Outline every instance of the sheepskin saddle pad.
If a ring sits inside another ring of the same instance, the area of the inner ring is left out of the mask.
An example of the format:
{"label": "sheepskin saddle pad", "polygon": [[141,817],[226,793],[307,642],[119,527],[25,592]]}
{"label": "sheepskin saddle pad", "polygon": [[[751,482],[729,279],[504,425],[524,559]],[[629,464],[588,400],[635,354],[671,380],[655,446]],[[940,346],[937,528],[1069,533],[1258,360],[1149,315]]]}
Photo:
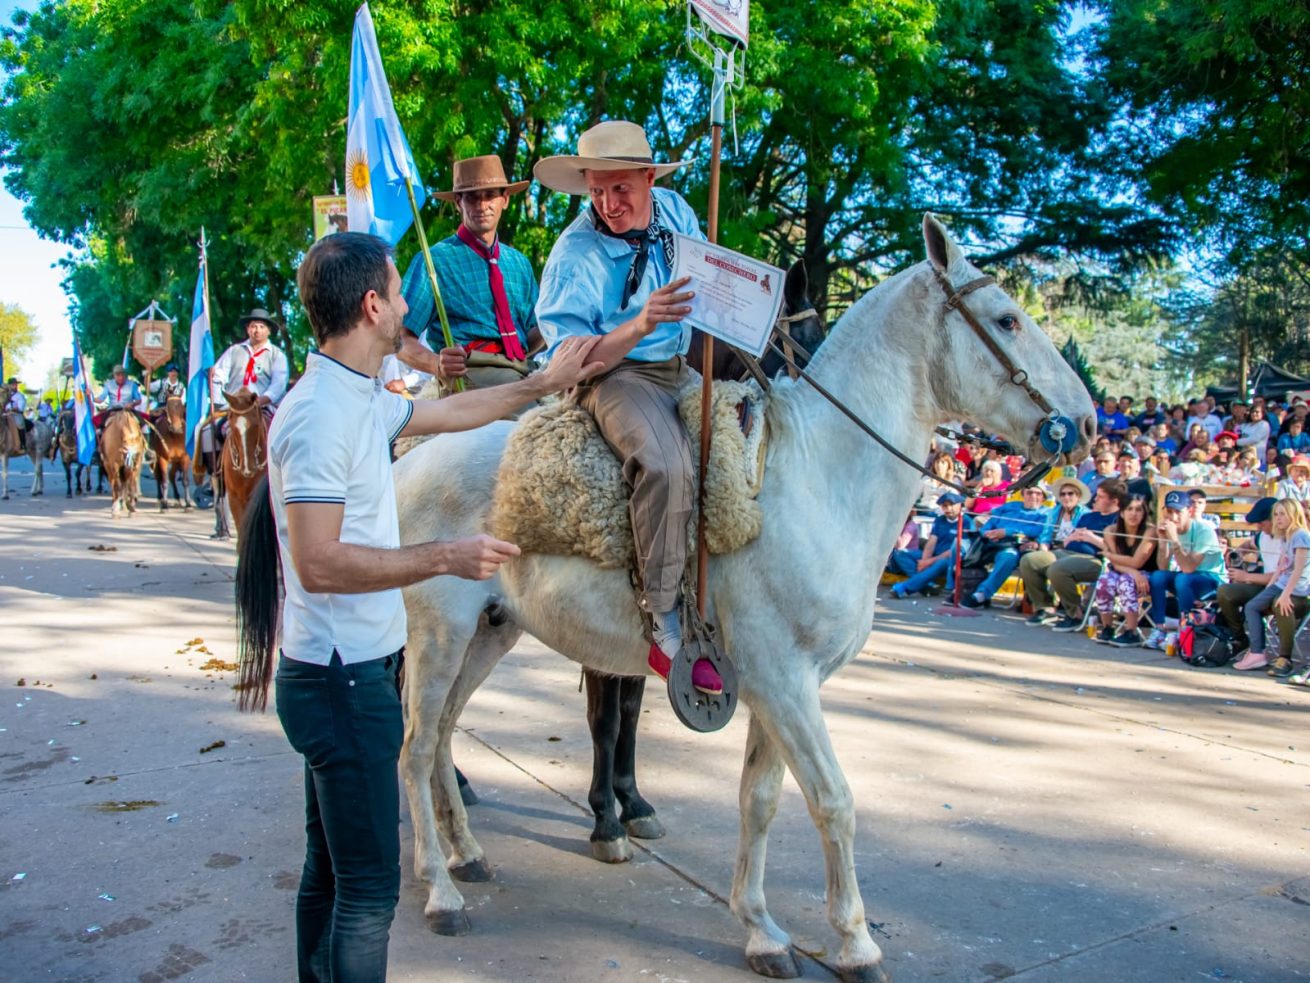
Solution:
{"label": "sheepskin saddle pad", "polygon": [[[531,553],[584,556],[607,568],[632,568],[634,547],[628,511],[629,490],[622,476],[621,466],[588,413],[567,399],[525,414],[509,439],[501,462],[488,523],[489,531]],[[764,394],[755,383],[715,382],[711,403],[712,439],[706,494],[707,542],[711,553],[726,553],[744,546],[759,535],[763,522],[762,508],[756,500],[763,477],[765,443]],[[701,393],[698,376],[680,395],[679,411],[690,435],[694,461],[699,464]],[[694,542],[694,517],[689,528],[689,542]]]}

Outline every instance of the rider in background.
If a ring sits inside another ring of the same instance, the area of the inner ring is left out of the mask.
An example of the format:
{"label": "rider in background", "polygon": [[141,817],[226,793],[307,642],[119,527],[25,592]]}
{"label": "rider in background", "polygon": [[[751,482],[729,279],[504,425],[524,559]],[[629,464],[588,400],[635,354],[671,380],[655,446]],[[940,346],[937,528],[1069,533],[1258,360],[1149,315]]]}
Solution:
{"label": "rider in background", "polygon": [[136,381],[128,377],[124,366],[120,364],[113,367],[110,380],[106,381],[95,401],[99,411],[93,415],[93,423],[96,429],[98,441],[107,421],[114,412],[125,409],[133,411],[143,423],[148,422],[142,411],[145,405],[145,399],[140,386]]}
{"label": "rider in background", "polygon": [[[212,367],[210,376],[211,398],[215,410],[228,408],[225,394],[245,389],[255,393],[266,420],[272,421],[275,409],[287,392],[289,377],[288,361],[284,353],[268,341],[272,328],[280,324],[265,310],[256,308],[240,319],[240,325],[246,331],[247,339],[228,348]],[[226,419],[219,422],[219,439],[226,436]]]}
{"label": "rider in background", "polygon": [[176,365],[169,364],[166,371],[166,378],[158,384],[153,404],[153,409],[160,410],[164,408],[169,398],[177,397],[185,402],[186,396],[186,385],[179,377],[179,371]]}
{"label": "rider in background", "polygon": [[10,416],[14,423],[19,439],[19,449],[25,451],[27,434],[31,427],[31,421],[26,418],[27,400],[21,389],[21,385],[17,377],[9,377],[7,384],[10,394],[7,402],[3,409],[5,415]]}

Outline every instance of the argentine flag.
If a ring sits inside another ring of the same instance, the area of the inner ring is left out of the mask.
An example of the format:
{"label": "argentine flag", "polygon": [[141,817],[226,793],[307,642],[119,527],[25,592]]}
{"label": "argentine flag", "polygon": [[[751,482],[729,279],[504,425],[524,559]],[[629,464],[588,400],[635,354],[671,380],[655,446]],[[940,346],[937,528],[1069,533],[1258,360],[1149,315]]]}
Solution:
{"label": "argentine flag", "polygon": [[406,188],[406,178],[412,181],[416,204],[421,207],[426,197],[411,150],[398,121],[383,68],[368,4],[364,3],[356,13],[352,44],[346,158],[346,184],[348,227],[352,231],[373,233],[394,246],[412,224],[413,216]]}
{"label": "argentine flag", "polygon": [[194,457],[196,428],[208,416],[210,399],[209,370],[215,361],[210,325],[210,318],[205,301],[205,266],[202,258],[195,290],[190,335],[187,395],[186,399],[187,453]]}
{"label": "argentine flag", "polygon": [[74,375],[74,403],[78,464],[88,467],[92,462],[95,450],[95,432],[93,420],[93,401],[85,365],[76,336],[74,334],[73,345]]}

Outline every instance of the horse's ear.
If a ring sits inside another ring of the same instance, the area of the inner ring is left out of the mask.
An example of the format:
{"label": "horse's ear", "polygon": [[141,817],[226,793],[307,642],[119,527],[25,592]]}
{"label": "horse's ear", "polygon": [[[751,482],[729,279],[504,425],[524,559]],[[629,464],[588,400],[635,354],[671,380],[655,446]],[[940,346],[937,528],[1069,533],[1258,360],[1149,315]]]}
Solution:
{"label": "horse's ear", "polygon": [[803,260],[799,259],[790,265],[786,272],[784,284],[784,300],[789,311],[794,313],[811,306],[808,297],[808,273]]}
{"label": "horse's ear", "polygon": [[926,213],[923,220],[923,229],[927,254],[930,261],[938,271],[945,273],[964,260],[962,252],[941,223],[930,213]]}

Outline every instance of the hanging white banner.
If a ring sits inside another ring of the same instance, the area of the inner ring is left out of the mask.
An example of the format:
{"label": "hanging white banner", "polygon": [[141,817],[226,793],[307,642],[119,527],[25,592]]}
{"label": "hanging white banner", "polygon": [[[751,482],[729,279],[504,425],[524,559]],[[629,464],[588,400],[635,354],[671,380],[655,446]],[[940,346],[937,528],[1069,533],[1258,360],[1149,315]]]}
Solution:
{"label": "hanging white banner", "polygon": [[690,6],[699,16],[708,28],[716,33],[733,38],[745,49],[748,45],[749,0],[688,0]]}

